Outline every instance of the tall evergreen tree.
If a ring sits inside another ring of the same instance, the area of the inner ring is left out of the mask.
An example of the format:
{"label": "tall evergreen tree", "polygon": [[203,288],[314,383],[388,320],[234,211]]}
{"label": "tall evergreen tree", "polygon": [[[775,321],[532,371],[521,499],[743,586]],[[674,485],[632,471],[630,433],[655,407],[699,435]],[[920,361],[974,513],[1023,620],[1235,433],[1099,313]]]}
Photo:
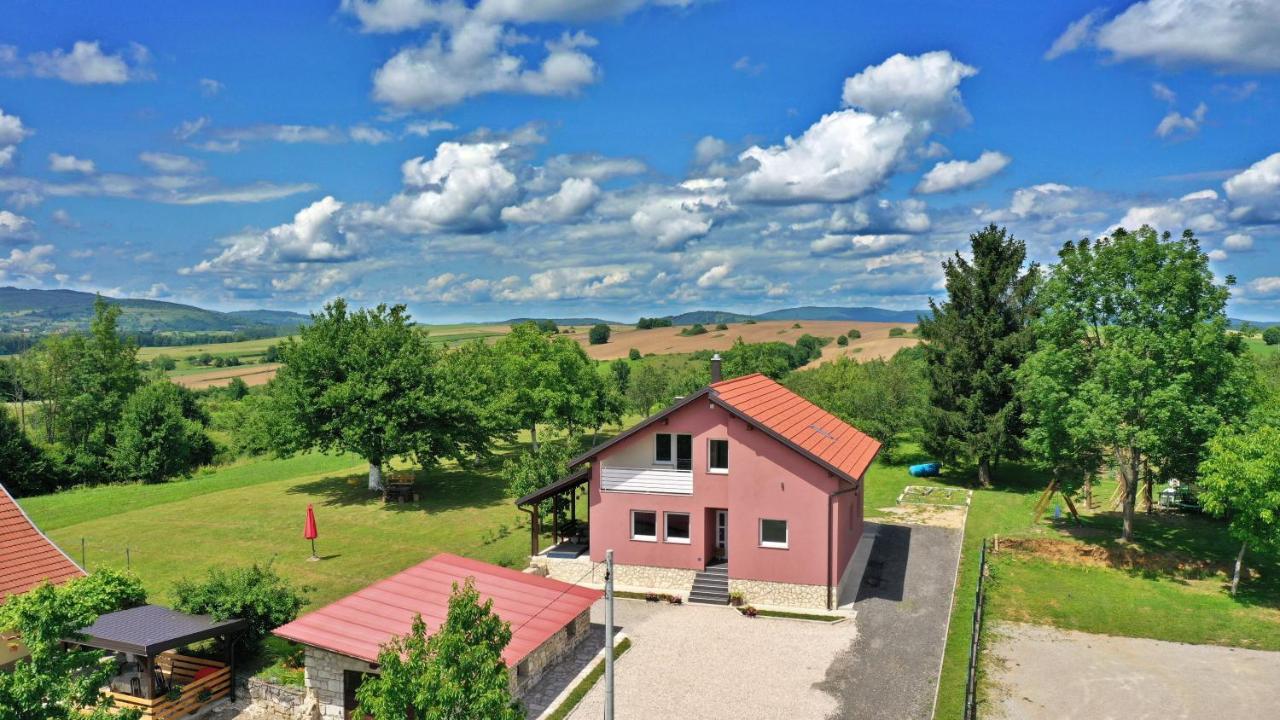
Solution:
{"label": "tall evergreen tree", "polygon": [[976,461],[979,481],[984,487],[991,484],[993,463],[1017,450],[1021,426],[1013,376],[1034,345],[1030,325],[1036,314],[1036,293],[1041,272],[1035,263],[1024,269],[1026,245],[993,224],[971,236],[972,262],[957,253],[943,263],[948,299],[941,305],[930,299],[931,317],[920,320],[920,335],[926,340],[925,355],[930,388],[930,410],[925,414],[925,449],[947,461],[962,459]]}

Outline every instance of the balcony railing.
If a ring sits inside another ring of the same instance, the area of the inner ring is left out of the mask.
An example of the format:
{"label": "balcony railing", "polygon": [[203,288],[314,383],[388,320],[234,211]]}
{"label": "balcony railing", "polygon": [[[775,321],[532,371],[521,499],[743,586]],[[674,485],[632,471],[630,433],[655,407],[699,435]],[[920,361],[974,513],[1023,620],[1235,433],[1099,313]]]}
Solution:
{"label": "balcony railing", "polygon": [[656,468],[602,467],[601,472],[601,491],[608,492],[689,495],[693,494],[693,471],[668,468]]}

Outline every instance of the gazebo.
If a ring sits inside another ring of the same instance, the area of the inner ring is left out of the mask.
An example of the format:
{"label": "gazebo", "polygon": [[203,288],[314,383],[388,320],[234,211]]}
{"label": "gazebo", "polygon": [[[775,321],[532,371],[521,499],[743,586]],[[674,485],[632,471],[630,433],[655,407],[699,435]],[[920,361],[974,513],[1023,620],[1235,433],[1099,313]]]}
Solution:
{"label": "gazebo", "polygon": [[[539,537],[542,532],[542,525],[539,509],[542,502],[551,501],[553,509],[552,516],[552,547],[547,550],[548,557],[575,558],[588,551],[588,525],[590,512],[588,507],[588,518],[579,521],[576,510],[579,489],[589,484],[592,469],[588,464],[565,477],[516,500],[515,505],[520,509],[530,514],[531,556],[538,556],[540,552]],[[567,502],[570,516],[565,524],[561,525],[562,506]]]}
{"label": "gazebo", "polygon": [[[234,641],[248,626],[242,619],[218,621],[208,616],[186,614],[156,605],[144,605],[100,616],[96,622],[80,631],[80,637],[69,639],[68,643],[115,652],[119,668],[105,692],[119,708],[141,710],[144,720],[174,720],[194,713],[206,706],[225,697],[235,700],[234,665]],[[226,650],[224,661],[186,656],[173,651],[193,643],[220,638]]]}

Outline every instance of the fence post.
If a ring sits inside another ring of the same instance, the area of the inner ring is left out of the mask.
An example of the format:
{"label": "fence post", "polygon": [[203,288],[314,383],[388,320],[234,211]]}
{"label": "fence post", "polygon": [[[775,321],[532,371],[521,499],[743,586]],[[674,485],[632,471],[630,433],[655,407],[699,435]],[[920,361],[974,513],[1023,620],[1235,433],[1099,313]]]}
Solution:
{"label": "fence post", "polygon": [[131,570],[131,554],[129,546],[126,546],[126,564],[127,570]]}
{"label": "fence post", "polygon": [[81,567],[87,571],[86,552],[86,543],[85,538],[81,537]]}

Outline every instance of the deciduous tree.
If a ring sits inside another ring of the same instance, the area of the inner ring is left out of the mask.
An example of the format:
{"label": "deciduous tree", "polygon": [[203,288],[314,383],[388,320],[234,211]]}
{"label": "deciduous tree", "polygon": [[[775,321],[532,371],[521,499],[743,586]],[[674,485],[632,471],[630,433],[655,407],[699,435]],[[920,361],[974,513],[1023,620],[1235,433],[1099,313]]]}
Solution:
{"label": "deciduous tree", "polygon": [[1113,454],[1125,487],[1122,540],[1132,540],[1134,511],[1140,478],[1194,478],[1204,443],[1223,422],[1245,417],[1256,393],[1239,335],[1227,333],[1226,303],[1229,288],[1216,284],[1206,257],[1191,231],[1172,241],[1146,226],[1132,234],[1121,229],[1097,242],[1066,243],[1041,296],[1044,310],[1036,324],[1037,348],[1020,375],[1023,397],[1031,399],[1024,418],[1032,427],[1029,445],[1040,460],[1064,472],[1107,451]]}
{"label": "deciduous tree", "polygon": [[1241,429],[1223,426],[1207,444],[1207,455],[1200,468],[1199,485],[1199,498],[1205,510],[1213,514],[1229,517],[1229,532],[1241,545],[1235,561],[1230,589],[1232,596],[1236,593],[1246,550],[1250,547],[1257,549],[1280,549],[1280,429],[1270,425]]}
{"label": "deciduous tree", "polygon": [[212,460],[214,449],[212,441],[204,431],[209,419],[196,403],[190,392],[166,380],[156,380],[135,392],[125,404],[110,457],[114,474],[120,479],[152,483],[190,474],[195,468]]}
{"label": "deciduous tree", "polygon": [[358,713],[370,715],[376,720],[403,720],[410,713],[418,720],[469,720],[473,718],[496,720],[521,720],[525,714],[510,695],[508,670],[501,655],[512,636],[511,628],[492,611],[492,599],[482,602],[472,579],[468,578],[461,587],[455,582],[445,623],[430,636],[421,615],[415,616],[410,632],[389,642],[379,653],[379,673],[366,679],[357,691]]}

